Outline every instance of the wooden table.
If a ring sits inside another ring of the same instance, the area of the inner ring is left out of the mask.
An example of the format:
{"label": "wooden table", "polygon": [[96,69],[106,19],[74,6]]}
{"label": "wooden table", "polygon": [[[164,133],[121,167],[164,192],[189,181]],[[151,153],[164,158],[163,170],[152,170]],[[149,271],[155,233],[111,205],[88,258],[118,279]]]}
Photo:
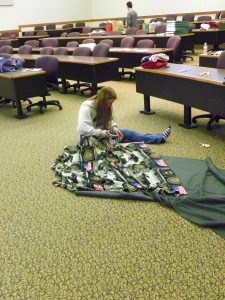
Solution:
{"label": "wooden table", "polygon": [[[118,58],[99,57],[83,56],[55,55],[58,59],[59,63],[58,77],[62,78],[63,88],[63,92],[65,93],[67,92],[66,83],[66,79],[90,83],[92,88],[92,93],[95,94],[97,93],[97,84],[103,82],[114,80],[118,80]],[[14,58],[21,58],[25,60],[25,66],[29,67],[33,67],[36,59],[41,55],[23,55],[15,54],[11,56]]]}
{"label": "wooden table", "polygon": [[111,47],[109,51],[109,55],[110,57],[114,57],[119,59],[119,67],[124,68],[133,68],[137,66],[140,66],[142,57],[155,54],[163,53],[167,54],[170,58],[171,61],[173,58],[173,49],[171,48],[131,48]]}
{"label": "wooden table", "polygon": [[17,113],[16,118],[21,119],[26,118],[27,114],[23,112],[21,104],[21,100],[25,100],[25,99],[37,96],[44,96],[48,95],[45,79],[45,71],[33,71],[22,69],[15,72],[5,73],[0,73],[0,83],[1,87],[0,92],[0,96],[6,98],[14,100],[16,104],[17,109]]}
{"label": "wooden table", "polygon": [[218,59],[220,55],[219,54],[215,54],[211,53],[213,54],[206,54],[208,55],[202,54],[200,54],[199,57],[199,66],[214,68],[218,67],[217,66]]}
{"label": "wooden table", "polygon": [[213,51],[215,51],[219,49],[219,45],[225,42],[225,29],[213,29],[205,30],[199,29],[195,29],[191,31],[195,34],[194,43],[197,44],[204,44],[205,42],[208,44],[212,44],[213,46]]}
{"label": "wooden table", "polygon": [[[170,101],[182,104],[184,105],[184,117],[182,126],[186,128],[192,128],[197,126],[191,122],[191,108],[194,107],[215,114],[225,117],[225,85],[224,80],[225,74],[225,70],[216,69],[185,65],[169,64],[167,68],[153,69],[144,69],[140,67],[135,68],[136,72],[136,91],[139,93],[144,94],[144,111],[141,113],[149,114],[153,114],[150,104],[150,96],[156,97]],[[203,75],[209,72],[209,75]]]}

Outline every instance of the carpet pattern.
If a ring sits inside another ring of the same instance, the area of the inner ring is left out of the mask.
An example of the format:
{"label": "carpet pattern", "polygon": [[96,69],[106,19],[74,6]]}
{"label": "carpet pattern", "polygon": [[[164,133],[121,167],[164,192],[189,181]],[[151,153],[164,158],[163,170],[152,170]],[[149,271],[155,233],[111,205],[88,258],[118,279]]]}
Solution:
{"label": "carpet pattern", "polygon": [[[188,299],[211,300],[225,299],[225,241],[209,229],[202,228],[183,219],[173,210],[152,202],[104,199],[77,197],[67,190],[53,187],[54,175],[50,168],[55,159],[67,145],[74,145],[79,139],[76,130],[77,113],[80,105],[85,98],[77,95],[63,95],[53,92],[51,98],[60,100],[63,107],[62,111],[51,107],[43,116],[35,110],[29,118],[22,120],[13,119],[15,111],[10,105],[0,106],[1,147],[0,174],[1,189],[0,198],[0,299],[96,299],[100,300],[143,299],[184,300]],[[224,149],[225,133],[224,120],[212,130],[207,132],[203,120],[197,129],[185,130],[177,125],[182,119],[182,106],[174,103],[154,98],[152,105],[157,114],[150,116],[143,116],[139,112],[143,107],[142,95],[136,94],[134,81],[108,82],[119,94],[114,106],[114,115],[120,126],[146,132],[161,132],[171,123],[172,133],[166,144],[150,146],[153,151],[164,155],[189,157],[203,159],[209,156],[218,167],[225,168]],[[199,143],[210,144],[209,148],[204,147]],[[200,112],[193,109],[195,115]]]}

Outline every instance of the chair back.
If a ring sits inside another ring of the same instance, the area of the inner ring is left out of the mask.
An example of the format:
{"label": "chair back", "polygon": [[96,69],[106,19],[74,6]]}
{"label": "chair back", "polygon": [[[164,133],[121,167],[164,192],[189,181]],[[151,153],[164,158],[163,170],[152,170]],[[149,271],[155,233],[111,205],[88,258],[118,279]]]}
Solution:
{"label": "chair back", "polygon": [[68,43],[67,41],[66,47],[71,48],[75,48],[79,47],[79,43],[75,41],[69,41]]}
{"label": "chair back", "polygon": [[67,32],[63,32],[61,35],[61,37],[65,37],[69,34]]}
{"label": "chair back", "polygon": [[56,29],[56,24],[52,23],[53,24],[47,24],[46,26],[46,30],[52,30]]}
{"label": "chair back", "polygon": [[99,27],[105,27],[106,26],[106,22],[101,22],[100,24],[99,22]]}
{"label": "chair back", "polygon": [[220,69],[225,69],[225,51],[223,51],[220,55],[217,62],[217,68]]}
{"label": "chair back", "polygon": [[164,21],[166,22],[167,21],[176,21],[177,17],[176,15],[167,15]]}
{"label": "chair back", "polygon": [[73,24],[66,24],[62,26],[62,29],[69,29],[73,28]]}
{"label": "chair back", "polygon": [[93,51],[92,56],[97,57],[108,57],[109,51],[109,47],[110,49],[109,45],[108,45],[104,43],[100,43],[94,47]]}
{"label": "chair back", "polygon": [[135,39],[132,37],[126,37],[121,40],[121,44],[120,47],[128,48],[132,48],[134,44]]}
{"label": "chair back", "polygon": [[163,17],[157,17],[156,19],[155,17],[155,22],[163,22],[163,20],[164,22]]}
{"label": "chair back", "polygon": [[168,39],[167,44],[167,46],[165,47],[169,48],[173,48],[173,56],[175,57],[181,42],[181,37],[179,36],[172,36]]}
{"label": "chair back", "polygon": [[41,49],[40,52],[41,55],[53,55],[54,53],[54,49],[51,47],[45,47]]}
{"label": "chair back", "polygon": [[143,35],[148,34],[148,30],[144,29],[140,29],[136,31],[135,35]]}
{"label": "chair back", "polygon": [[150,39],[141,39],[143,40],[139,40],[137,43],[137,48],[153,48],[154,46],[154,41]]}
{"label": "chair back", "polygon": [[2,46],[0,49],[0,53],[4,53],[11,54],[13,53],[13,47],[11,46]]}
{"label": "chair back", "polygon": [[46,38],[42,39],[42,46],[45,47],[58,47],[59,45],[58,39],[56,38]]}
{"label": "chair back", "polygon": [[82,43],[84,44],[89,43],[95,43],[95,40],[90,38],[86,39],[84,39]]}
{"label": "chair back", "polygon": [[74,25],[77,27],[85,27],[85,23],[83,22],[79,22]]}
{"label": "chair back", "polygon": [[110,31],[106,32],[106,35],[119,35],[123,34],[119,31]]}
{"label": "chair back", "polygon": [[92,28],[88,26],[82,28],[82,32],[83,34],[90,33],[92,30]]}
{"label": "chair back", "polygon": [[162,24],[158,24],[155,28],[155,33],[157,34],[161,33],[165,33],[166,31],[167,25],[164,23],[160,23]]}
{"label": "chair back", "polygon": [[39,31],[35,33],[37,34],[35,35],[40,36],[44,36],[49,34],[45,31]]}
{"label": "chair back", "polygon": [[43,69],[46,73],[46,78],[47,86],[52,87],[57,87],[58,83],[58,61],[57,57],[53,56],[43,56],[38,58],[37,58],[35,62],[35,68],[39,68]]}
{"label": "chair back", "polygon": [[75,48],[73,52],[73,55],[76,56],[90,56],[92,52],[90,48],[86,47],[77,47],[79,48]]}
{"label": "chair back", "polygon": [[205,15],[206,16],[201,16],[197,17],[197,21],[211,21],[212,17],[211,16],[207,16]]}
{"label": "chair back", "polygon": [[68,55],[68,49],[65,48],[67,47],[59,47],[54,50],[54,55]]}
{"label": "chair back", "polygon": [[193,22],[195,17],[196,16],[192,13],[188,13],[182,16],[182,21],[184,21]]}
{"label": "chair back", "polygon": [[44,30],[44,26],[38,25],[34,27],[34,31],[39,31]]}
{"label": "chair back", "polygon": [[220,19],[224,19],[225,17],[225,13],[223,11],[220,16]]}
{"label": "chair back", "polygon": [[72,32],[67,35],[70,37],[80,36],[80,32]]}
{"label": "chair back", "polygon": [[11,57],[11,55],[7,53],[0,53],[0,57],[2,57],[6,59]]}
{"label": "chair back", "polygon": [[104,39],[100,41],[99,44],[104,43],[108,45],[109,47],[113,47],[113,42],[114,44],[113,40],[109,39]]}
{"label": "chair back", "polygon": [[0,40],[0,47],[5,46],[11,46],[12,44],[12,42],[8,40]]}
{"label": "chair back", "polygon": [[220,11],[216,13],[215,18],[216,19],[220,19],[221,13],[221,11]]}
{"label": "chair back", "polygon": [[135,35],[137,31],[137,28],[130,28],[126,30],[126,35]]}
{"label": "chair back", "polygon": [[35,32],[33,31],[25,31],[24,34],[24,36],[34,36]]}
{"label": "chair back", "polygon": [[25,42],[25,45],[29,45],[34,48],[36,48],[40,46],[40,44],[39,40],[29,40]]}
{"label": "chair back", "polygon": [[18,54],[31,54],[32,52],[32,46],[25,44],[27,45],[20,46],[18,50]]}

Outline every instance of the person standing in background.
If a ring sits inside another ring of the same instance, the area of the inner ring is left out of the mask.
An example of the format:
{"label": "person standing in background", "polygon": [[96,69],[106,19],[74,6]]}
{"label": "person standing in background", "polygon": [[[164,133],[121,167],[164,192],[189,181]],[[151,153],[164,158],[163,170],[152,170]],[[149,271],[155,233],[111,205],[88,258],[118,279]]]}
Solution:
{"label": "person standing in background", "polygon": [[128,2],[127,3],[128,12],[127,15],[127,29],[132,28],[136,28],[137,26],[137,15],[136,11],[133,10],[132,6],[132,2],[130,1]]}

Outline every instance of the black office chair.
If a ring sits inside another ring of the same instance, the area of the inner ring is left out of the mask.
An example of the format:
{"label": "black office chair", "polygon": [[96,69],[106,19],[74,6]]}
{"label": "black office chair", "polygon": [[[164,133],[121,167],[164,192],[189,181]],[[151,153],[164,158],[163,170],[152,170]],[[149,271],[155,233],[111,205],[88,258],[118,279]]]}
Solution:
{"label": "black office chair", "polygon": [[[120,47],[127,48],[132,48],[134,44],[135,40],[133,37],[126,37],[121,40],[121,42]],[[123,67],[121,72],[119,72],[119,75],[121,79],[125,79],[127,74],[129,76],[129,80],[130,80],[134,79],[135,75],[135,73],[131,71],[125,71],[125,70]]]}
{"label": "black office chair", "polygon": [[[46,85],[48,89],[53,90],[58,90],[58,60],[56,57],[52,56],[43,56],[38,58],[37,58],[35,62],[35,68],[40,68],[46,71]],[[55,106],[56,106],[61,110],[62,110],[62,106],[58,100],[46,100],[46,96],[42,96],[43,100],[36,103],[31,104],[27,106],[27,111],[31,111],[31,108],[37,106],[39,109],[40,113],[44,113],[48,105]]]}
{"label": "black office chair", "polygon": [[[197,123],[196,120],[199,119],[209,118],[209,120],[206,126],[208,130],[211,130],[211,124],[215,122],[218,123],[220,119],[225,119],[225,118],[220,116],[216,114],[215,114],[207,113],[209,114],[204,114],[193,117],[192,120],[193,123]],[[217,68],[220,69],[225,69],[225,51],[223,51],[219,57],[217,64]]]}

